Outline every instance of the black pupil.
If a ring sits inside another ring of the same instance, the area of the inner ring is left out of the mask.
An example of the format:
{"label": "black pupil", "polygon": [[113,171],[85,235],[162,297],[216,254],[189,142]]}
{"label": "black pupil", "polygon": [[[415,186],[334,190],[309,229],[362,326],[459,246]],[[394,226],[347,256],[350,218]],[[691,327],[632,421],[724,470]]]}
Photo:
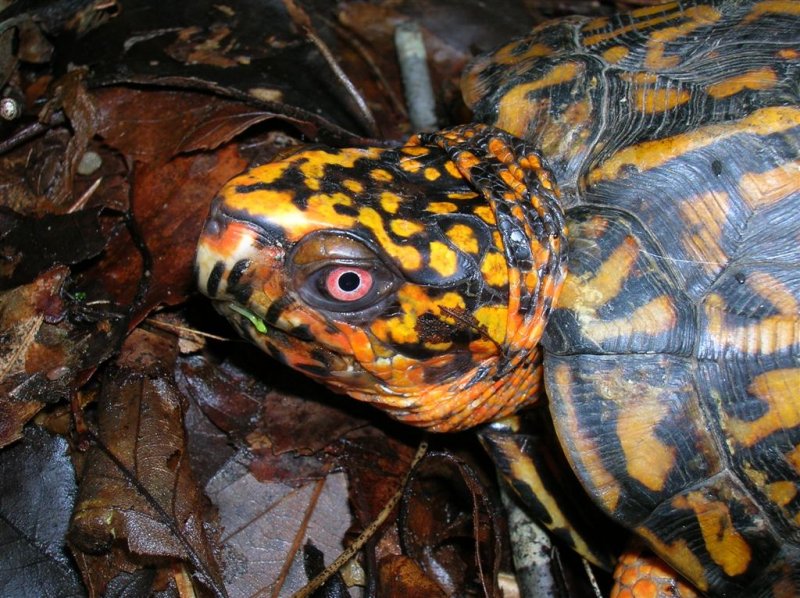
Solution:
{"label": "black pupil", "polygon": [[338,285],[341,290],[347,292],[351,292],[355,290],[359,287],[360,283],[360,278],[358,274],[354,272],[345,272],[339,277],[338,281]]}

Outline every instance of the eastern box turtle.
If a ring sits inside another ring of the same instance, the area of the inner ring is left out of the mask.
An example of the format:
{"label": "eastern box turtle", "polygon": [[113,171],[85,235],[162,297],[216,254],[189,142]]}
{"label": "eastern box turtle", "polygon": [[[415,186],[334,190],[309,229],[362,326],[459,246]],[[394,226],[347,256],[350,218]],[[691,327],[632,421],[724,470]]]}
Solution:
{"label": "eastern box turtle", "polygon": [[[374,403],[402,421],[437,431],[458,430],[499,419],[547,398],[561,447],[582,486],[611,518],[633,532],[701,592],[722,596],[794,596],[800,594],[800,31],[800,3],[796,0],[724,0],[705,4],[670,3],[601,19],[572,18],[544,23],[527,36],[475,61],[464,75],[462,90],[479,123],[416,136],[399,148],[334,149],[315,146],[242,174],[225,186],[213,208],[196,254],[199,286],[244,335],[280,361],[354,397]],[[536,473],[515,460],[519,446],[502,440],[503,429],[514,435],[514,419],[504,419],[488,443],[512,482],[536,491]],[[650,595],[646,587],[626,587],[628,569],[619,575],[619,595]],[[547,512],[558,514],[559,505],[548,499]]]}

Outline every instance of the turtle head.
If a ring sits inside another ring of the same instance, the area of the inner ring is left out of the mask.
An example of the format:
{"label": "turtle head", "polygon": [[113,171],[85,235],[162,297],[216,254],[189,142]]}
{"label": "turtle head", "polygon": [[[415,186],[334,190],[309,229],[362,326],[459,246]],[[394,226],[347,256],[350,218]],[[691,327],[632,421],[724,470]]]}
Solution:
{"label": "turtle head", "polygon": [[417,136],[398,149],[306,149],[287,158],[251,170],[227,183],[213,206],[199,243],[195,265],[199,287],[240,332],[275,358],[341,392],[376,404],[398,419],[438,431],[459,430],[508,414],[536,397],[541,372],[537,344],[565,273],[563,220],[554,184],[537,154],[523,142],[499,130],[479,125]]}

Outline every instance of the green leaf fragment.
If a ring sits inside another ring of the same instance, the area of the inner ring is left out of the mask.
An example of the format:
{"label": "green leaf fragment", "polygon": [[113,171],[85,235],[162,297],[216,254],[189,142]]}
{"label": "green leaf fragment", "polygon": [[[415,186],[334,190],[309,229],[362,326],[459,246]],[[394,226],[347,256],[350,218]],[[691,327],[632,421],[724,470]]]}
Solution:
{"label": "green leaf fragment", "polygon": [[259,333],[266,334],[267,332],[267,327],[263,320],[251,311],[239,305],[230,302],[229,306],[232,310],[238,313],[248,319]]}

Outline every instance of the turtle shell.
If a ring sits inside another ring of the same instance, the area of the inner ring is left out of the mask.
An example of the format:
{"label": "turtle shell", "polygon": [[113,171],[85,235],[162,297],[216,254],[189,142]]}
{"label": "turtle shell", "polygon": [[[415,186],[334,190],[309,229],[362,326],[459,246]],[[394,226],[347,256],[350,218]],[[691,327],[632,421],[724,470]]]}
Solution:
{"label": "turtle shell", "polygon": [[545,384],[560,442],[583,485],[606,512],[645,539],[657,553],[703,591],[726,596],[794,596],[800,594],[800,109],[800,1],[741,2],[732,0],[698,5],[676,3],[648,7],[612,18],[562,20],[544,24],[528,36],[478,60],[464,75],[464,95],[478,118],[533,142],[548,160],[564,195],[569,245],[568,274],[543,338]]}

